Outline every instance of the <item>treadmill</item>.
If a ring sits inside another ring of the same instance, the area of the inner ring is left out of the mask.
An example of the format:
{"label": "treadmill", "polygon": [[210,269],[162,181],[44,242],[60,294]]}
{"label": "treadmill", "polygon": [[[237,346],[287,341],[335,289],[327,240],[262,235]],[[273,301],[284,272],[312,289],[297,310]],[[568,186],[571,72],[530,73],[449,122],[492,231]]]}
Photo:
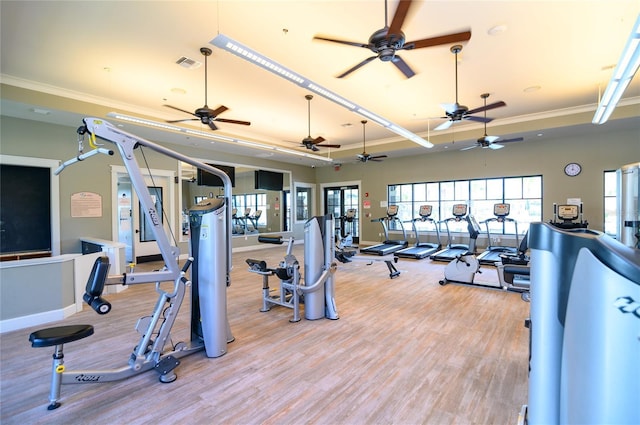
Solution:
{"label": "treadmill", "polygon": [[[507,218],[510,212],[510,204],[506,203],[498,203],[494,205],[494,217],[487,219],[482,222],[486,226],[488,241],[488,245],[485,251],[478,255],[477,260],[484,265],[495,265],[496,262],[501,262],[501,254],[512,255],[517,255],[519,243],[518,236],[518,232],[517,221],[511,218]],[[506,222],[514,222],[516,242],[515,246],[509,246],[491,245],[492,237],[490,231],[490,222],[496,222],[502,224]]]}
{"label": "treadmill", "polygon": [[[467,254],[474,254],[476,247],[476,240],[479,234],[479,227],[476,221],[467,214],[468,208],[467,204],[454,204],[452,210],[452,217],[442,220],[437,224],[444,223],[446,227],[448,238],[448,242],[446,247],[434,253],[430,257],[432,260],[449,262],[454,260],[459,256]],[[450,221],[459,222],[463,220],[466,220],[470,239],[469,245],[465,244],[452,244],[452,239],[449,224]]]}
{"label": "treadmill", "polygon": [[[430,218],[432,211],[432,205],[421,205],[419,209],[419,217],[415,218],[411,221],[416,238],[416,242],[415,246],[409,247],[400,250],[394,253],[397,257],[406,258],[421,259],[426,258],[441,248],[439,229],[437,224],[434,219]],[[420,234],[416,224],[418,222],[428,222],[432,223],[436,231],[438,243],[421,242],[419,235]]]}
{"label": "treadmill", "polygon": [[[408,246],[406,231],[401,220],[397,216],[399,207],[396,205],[389,205],[387,208],[387,215],[384,217],[372,220],[372,222],[380,222],[383,228],[385,239],[383,243],[360,249],[360,253],[383,256],[391,254]],[[397,221],[400,225],[403,235],[403,239],[396,240],[394,239],[389,239],[388,231],[389,223],[394,221]]]}

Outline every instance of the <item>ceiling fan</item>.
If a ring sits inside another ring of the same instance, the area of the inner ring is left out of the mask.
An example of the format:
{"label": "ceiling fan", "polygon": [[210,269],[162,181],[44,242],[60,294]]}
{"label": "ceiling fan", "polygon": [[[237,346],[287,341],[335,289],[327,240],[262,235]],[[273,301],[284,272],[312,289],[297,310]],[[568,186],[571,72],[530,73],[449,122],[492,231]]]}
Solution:
{"label": "ceiling fan", "polygon": [[[506,106],[506,102],[500,101],[487,105],[485,100],[485,105],[471,110],[466,106],[458,103],[458,64],[457,55],[462,49],[462,45],[455,45],[450,48],[450,50],[455,56],[455,93],[456,99],[454,104],[444,104],[440,105],[445,109],[446,116],[441,118],[447,118],[447,121],[446,121],[436,127],[435,130],[441,130],[449,128],[451,125],[464,119],[474,121],[486,123],[492,121],[492,118],[486,118],[486,111],[495,108]],[[485,111],[485,117],[479,117],[472,115],[484,111]]]}
{"label": "ceiling fan", "polygon": [[[477,139],[477,144],[472,146],[459,149],[462,151],[469,150],[478,147],[493,149],[493,150],[500,149],[504,147],[503,143],[518,142],[523,141],[525,138],[519,137],[510,139],[506,139],[500,140],[500,136],[488,136],[486,128],[486,120],[484,123],[484,134],[481,138]],[[489,97],[489,93],[482,93],[481,97],[484,101],[486,107],[487,98]],[[485,119],[486,117],[486,108],[484,111]],[[497,140],[501,144],[495,143]]]}
{"label": "ceiling fan", "polygon": [[230,119],[218,118],[219,115],[229,109],[225,106],[221,105],[215,109],[210,109],[207,104],[207,57],[212,54],[212,50],[206,47],[201,47],[200,52],[205,58],[205,102],[204,106],[195,110],[195,112],[191,112],[177,107],[165,104],[164,106],[192,115],[197,118],[182,119],[178,120],[165,121],[168,123],[175,123],[179,122],[200,120],[204,124],[208,125],[213,130],[217,130],[217,127],[213,121],[244,125],[250,125],[250,122]]}
{"label": "ceiling fan", "polygon": [[471,32],[467,31],[407,42],[401,28],[412,4],[412,0],[401,0],[389,27],[388,22],[387,0],[385,0],[385,26],[372,34],[367,43],[362,43],[342,40],[321,36],[314,36],[314,39],[344,44],[369,49],[375,54],[337,76],[337,78],[342,78],[377,58],[384,62],[391,62],[408,78],[414,77],[415,73],[403,59],[396,52],[400,50],[411,50],[460,42],[470,40]]}
{"label": "ceiling fan", "polygon": [[326,140],[320,136],[315,139],[311,137],[310,132],[310,103],[313,96],[308,94],[304,97],[308,102],[308,136],[304,138],[301,142],[301,146],[303,146],[313,151],[319,151],[319,147],[340,148],[340,145],[331,144],[327,144],[321,145],[321,143]]}
{"label": "ceiling fan", "polygon": [[366,152],[366,146],[365,139],[366,141],[365,132],[365,127],[367,123],[367,120],[362,120],[361,122],[363,126],[363,150],[362,154],[358,154],[357,157],[361,162],[365,163],[369,161],[380,162],[382,161],[382,158],[386,158],[388,156],[386,155],[381,155],[373,156],[367,153]]}

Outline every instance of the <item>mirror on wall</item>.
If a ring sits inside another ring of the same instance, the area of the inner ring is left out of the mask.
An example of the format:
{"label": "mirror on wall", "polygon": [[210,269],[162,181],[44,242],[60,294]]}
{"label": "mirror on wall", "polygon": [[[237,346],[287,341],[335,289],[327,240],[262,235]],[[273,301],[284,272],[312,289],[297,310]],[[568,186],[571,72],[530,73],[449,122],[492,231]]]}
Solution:
{"label": "mirror on wall", "polygon": [[[291,230],[291,204],[290,200],[291,172],[282,170],[262,169],[249,166],[209,163],[228,174],[233,184],[232,195],[232,236],[240,236],[286,232]],[[221,181],[217,176],[204,172],[189,164],[181,163],[182,215],[182,241],[188,240],[188,210],[199,201],[205,198],[223,196],[224,192]]]}

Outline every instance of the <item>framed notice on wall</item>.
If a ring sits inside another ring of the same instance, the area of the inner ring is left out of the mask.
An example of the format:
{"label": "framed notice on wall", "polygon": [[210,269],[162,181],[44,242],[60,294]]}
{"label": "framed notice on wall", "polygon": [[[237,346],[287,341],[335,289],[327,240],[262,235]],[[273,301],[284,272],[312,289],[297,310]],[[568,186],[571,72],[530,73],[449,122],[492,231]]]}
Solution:
{"label": "framed notice on wall", "polygon": [[71,195],[71,217],[77,218],[96,217],[102,217],[102,198],[100,194],[89,192],[78,192]]}

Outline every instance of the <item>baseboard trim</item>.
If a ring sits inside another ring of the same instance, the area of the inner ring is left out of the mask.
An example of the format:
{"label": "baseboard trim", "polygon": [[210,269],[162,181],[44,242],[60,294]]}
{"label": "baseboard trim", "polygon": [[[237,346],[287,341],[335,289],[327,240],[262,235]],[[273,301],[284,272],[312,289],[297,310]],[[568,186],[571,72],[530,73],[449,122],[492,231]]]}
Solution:
{"label": "baseboard trim", "polygon": [[75,303],[71,305],[61,309],[38,313],[30,315],[13,318],[0,321],[0,334],[3,333],[40,325],[62,320],[76,313],[76,308]]}

